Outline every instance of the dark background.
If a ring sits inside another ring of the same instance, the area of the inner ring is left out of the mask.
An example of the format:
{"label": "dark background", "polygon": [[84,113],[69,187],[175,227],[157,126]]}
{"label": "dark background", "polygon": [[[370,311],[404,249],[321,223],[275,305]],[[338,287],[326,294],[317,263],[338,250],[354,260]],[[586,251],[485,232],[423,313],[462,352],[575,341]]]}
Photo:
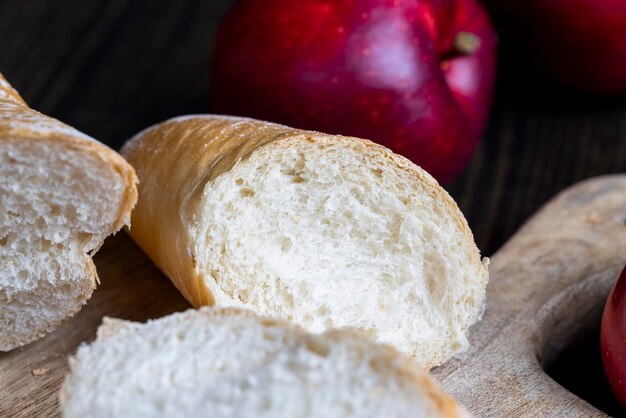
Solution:
{"label": "dark background", "polygon": [[[0,0],[0,70],[32,107],[61,120],[116,148],[141,129],[171,116],[208,111],[209,72],[212,38],[217,22],[234,0]],[[493,113],[483,142],[467,170],[447,187],[467,217],[480,248],[487,255],[493,254],[533,212],[557,192],[578,181],[592,176],[626,171],[626,100],[591,97],[569,91],[538,77],[505,43],[501,47],[501,65]]]}
{"label": "dark background", "polygon": [[[141,129],[171,116],[208,111],[209,72],[212,37],[218,21],[233,0],[0,0],[0,70],[32,107],[72,125],[115,148]],[[503,41],[501,48],[501,65],[492,116],[485,138],[467,170],[447,187],[467,217],[480,248],[487,255],[493,254],[533,212],[557,192],[587,177],[626,171],[626,99],[594,97],[576,93],[543,79],[526,66],[525,61]],[[596,336],[591,336],[563,356],[552,373],[567,381],[573,373],[595,379],[598,393],[608,393],[599,367]],[[595,360],[590,362],[579,359],[590,356]],[[587,398],[598,395],[582,393]]]}

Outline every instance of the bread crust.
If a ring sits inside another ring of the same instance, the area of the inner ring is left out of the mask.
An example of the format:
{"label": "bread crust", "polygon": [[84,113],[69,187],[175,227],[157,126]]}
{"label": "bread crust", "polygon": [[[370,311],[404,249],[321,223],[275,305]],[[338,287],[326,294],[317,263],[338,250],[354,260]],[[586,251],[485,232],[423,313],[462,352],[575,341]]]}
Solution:
{"label": "bread crust", "polygon": [[30,108],[15,89],[14,90],[4,77],[0,72],[0,141],[35,141],[48,140],[85,153],[94,155],[115,169],[126,185],[122,201],[118,209],[114,223],[111,227],[110,233],[117,231],[124,225],[129,225],[131,211],[137,201],[137,178],[134,168],[126,162],[122,156],[105,145],[101,143],[70,126]]}
{"label": "bread crust", "polygon": [[140,179],[139,191],[141,199],[133,211],[131,236],[153,261],[173,282],[186,299],[195,307],[215,304],[213,293],[205,284],[205,273],[199,269],[195,252],[195,243],[188,230],[199,220],[194,219],[194,214],[200,204],[206,184],[231,168],[239,161],[248,157],[258,148],[268,143],[295,135],[300,132],[280,125],[262,123],[254,120],[197,115],[171,119],[147,129],[132,138],[122,149],[122,154],[135,168]]}
{"label": "bread crust", "polygon": [[[133,168],[117,153],[103,144],[75,129],[59,121],[30,108],[17,92],[0,73],[0,146],[15,142],[36,142],[47,141],[63,149],[76,151],[82,154],[94,156],[105,164],[113,168],[119,175],[125,185],[121,200],[113,222],[106,233],[92,250],[90,255],[96,252],[105,236],[115,233],[124,225],[130,225],[130,214],[137,200],[137,177]],[[59,324],[51,324],[45,328],[34,330],[28,335],[22,335],[0,334],[0,351],[7,351],[35,340],[52,331]],[[82,304],[88,299],[95,288],[98,278],[94,264],[90,256],[85,255],[85,275],[89,281],[84,287],[79,301],[72,309],[71,316],[80,310]]]}
{"label": "bread crust", "polygon": [[[299,142],[308,141],[341,143],[360,152],[379,153],[397,168],[410,174],[434,200],[442,201],[450,210],[456,224],[466,240],[473,243],[472,232],[453,199],[438,184],[434,178],[403,157],[378,144],[359,138],[329,135],[317,132],[299,130],[276,124],[245,118],[211,115],[192,115],[171,119],[142,131],[126,143],[121,152],[135,168],[141,181],[139,188],[140,198],[133,213],[131,237],[173,282],[187,300],[195,307],[214,304],[219,289],[198,263],[197,244],[192,232],[200,222],[196,217],[206,185],[260,149],[270,152],[272,148],[296,146]],[[482,273],[485,286],[488,272],[477,251],[468,262]]]}

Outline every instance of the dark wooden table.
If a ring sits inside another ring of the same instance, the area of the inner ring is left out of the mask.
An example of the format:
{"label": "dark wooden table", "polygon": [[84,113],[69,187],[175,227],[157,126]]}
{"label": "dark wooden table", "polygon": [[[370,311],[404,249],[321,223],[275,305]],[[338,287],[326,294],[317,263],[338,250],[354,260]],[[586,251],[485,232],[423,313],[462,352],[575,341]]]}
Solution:
{"label": "dark wooden table", "polygon": [[[118,149],[130,136],[149,125],[175,115],[207,112],[212,37],[218,21],[233,0],[0,0],[0,69],[34,108],[56,117]],[[466,215],[483,252],[490,256],[542,204],[563,188],[585,178],[626,171],[626,99],[592,97],[565,90],[537,75],[503,42],[500,74],[493,113],[483,142],[467,170],[447,187]]]}

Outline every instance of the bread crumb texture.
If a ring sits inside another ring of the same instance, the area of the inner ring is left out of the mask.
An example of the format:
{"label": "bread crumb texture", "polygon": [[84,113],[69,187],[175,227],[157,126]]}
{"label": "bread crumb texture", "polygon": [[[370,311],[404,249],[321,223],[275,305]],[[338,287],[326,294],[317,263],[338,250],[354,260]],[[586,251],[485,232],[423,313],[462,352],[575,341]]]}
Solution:
{"label": "bread crumb texture", "polygon": [[469,328],[483,313],[488,273],[466,221],[456,204],[430,175],[406,159],[377,144],[361,139],[303,131],[255,120],[196,115],[167,121],[138,134],[121,151],[136,168],[141,181],[139,202],[133,216],[132,236],[196,307],[207,304],[247,308],[259,314],[285,318],[315,333],[331,328],[353,327],[412,356],[426,369],[442,363],[467,347]]}
{"label": "bread crumb texture", "polygon": [[267,315],[280,315],[316,333],[334,327],[356,327],[378,340],[411,354],[425,367],[436,366],[467,347],[468,328],[482,313],[487,275],[472,237],[458,208],[437,184],[408,165],[404,169],[377,148],[371,149],[358,142],[337,141],[329,136],[313,141],[303,141],[298,138],[273,143],[259,149],[248,159],[242,162],[206,186],[201,215],[203,223],[198,230],[198,259],[208,285],[215,287],[217,304],[246,307]]}
{"label": "bread crumb texture", "polygon": [[72,128],[29,108],[0,75],[0,351],[7,351],[30,342],[44,335],[68,317],[77,312],[90,296],[96,284],[97,276],[90,256],[101,246],[105,237],[115,232],[130,220],[130,211],[136,200],[136,177],[132,168],[117,154],[105,146]]}
{"label": "bread crumb texture", "polygon": [[103,323],[105,330],[93,344],[81,346],[70,361],[71,371],[64,382],[61,393],[61,409],[64,417],[291,417],[445,417],[464,416],[464,411],[416,366],[410,360],[389,347],[379,345],[356,333],[348,331],[329,331],[320,335],[312,335],[282,321],[259,317],[247,311],[236,309],[201,308],[140,324],[117,321]]}

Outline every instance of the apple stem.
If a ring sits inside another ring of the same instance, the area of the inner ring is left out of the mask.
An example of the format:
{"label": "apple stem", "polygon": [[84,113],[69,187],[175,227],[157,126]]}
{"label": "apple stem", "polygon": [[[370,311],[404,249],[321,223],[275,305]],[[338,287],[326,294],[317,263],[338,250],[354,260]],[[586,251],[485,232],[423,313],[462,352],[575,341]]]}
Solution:
{"label": "apple stem", "polygon": [[453,40],[453,47],[454,51],[463,55],[471,55],[480,47],[481,43],[481,39],[475,34],[469,32],[461,31],[456,34]]}

